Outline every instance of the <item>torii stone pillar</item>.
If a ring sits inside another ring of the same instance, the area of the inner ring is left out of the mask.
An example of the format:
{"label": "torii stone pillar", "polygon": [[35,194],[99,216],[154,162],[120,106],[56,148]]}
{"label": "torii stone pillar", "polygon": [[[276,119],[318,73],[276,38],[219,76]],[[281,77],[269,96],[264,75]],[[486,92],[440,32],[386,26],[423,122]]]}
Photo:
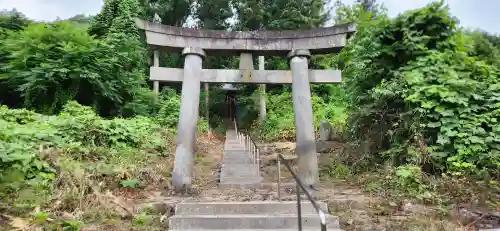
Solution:
{"label": "torii stone pillar", "polygon": [[191,187],[191,183],[194,164],[194,153],[196,138],[196,128],[199,111],[200,89],[200,81],[202,74],[202,61],[205,56],[205,52],[201,48],[187,47],[182,52],[185,59],[184,66],[184,72],[182,87],[180,112],[178,126],[178,132],[176,140],[176,147],[175,160],[172,178],[172,184],[175,189],[183,189]]}
{"label": "torii stone pillar", "polygon": [[298,167],[299,175],[305,185],[315,185],[319,183],[318,164],[316,150],[314,127],[309,77],[308,60],[311,55],[309,50],[293,50],[287,55],[290,60],[290,65],[292,73],[292,94],[296,132],[296,153],[298,157]]}
{"label": "torii stone pillar", "polygon": [[[159,67],[159,51],[157,50],[155,50],[153,54],[154,54],[154,59],[153,66],[155,67]],[[159,81],[154,81],[153,84],[153,91],[157,94],[159,94]]]}
{"label": "torii stone pillar", "polygon": [[[263,123],[264,122],[267,115],[266,106],[266,86],[265,84],[261,84],[260,86],[259,99],[259,119],[260,123]],[[264,56],[259,56],[258,61],[259,59],[259,70],[263,71],[265,68],[265,63]]]}

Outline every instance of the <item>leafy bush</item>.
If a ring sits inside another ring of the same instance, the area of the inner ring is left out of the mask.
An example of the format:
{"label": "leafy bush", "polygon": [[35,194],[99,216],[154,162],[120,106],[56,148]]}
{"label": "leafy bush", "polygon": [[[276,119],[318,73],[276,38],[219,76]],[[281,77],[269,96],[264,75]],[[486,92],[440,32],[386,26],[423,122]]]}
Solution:
{"label": "leafy bush", "polygon": [[[127,155],[127,153],[151,152],[158,153],[165,152],[166,148],[165,141],[161,127],[154,119],[140,116],[128,119],[117,118],[109,120],[101,119],[90,107],[82,106],[73,101],[65,105],[61,113],[56,116],[45,116],[22,109],[9,109],[5,106],[0,107],[0,191],[5,194],[0,197],[4,197],[30,186],[34,179],[39,186],[42,182],[50,189],[50,182],[55,179],[60,169],[69,164],[73,170],[80,169],[72,162],[64,161],[60,156],[74,160],[91,161],[101,158],[105,162],[114,155]],[[95,164],[95,168],[108,168],[100,164]],[[137,154],[135,158],[141,158]]]}
{"label": "leafy bush", "polygon": [[[267,118],[261,126],[261,134],[263,139],[270,140],[295,140],[295,127],[293,107],[292,96],[292,92],[285,91],[280,94],[275,93],[268,94],[267,111]],[[315,127],[319,126],[319,122],[324,119],[326,119],[337,127],[342,127],[345,123],[347,116],[344,106],[333,101],[329,102],[325,102],[323,99],[313,92],[312,96],[313,122]]]}
{"label": "leafy bush", "polygon": [[481,170],[482,168],[497,169],[500,165],[500,84],[498,76],[498,70],[494,67],[468,57],[464,53],[452,52],[444,52],[442,53],[433,53],[427,57],[417,59],[413,65],[403,69],[406,81],[411,87],[409,92],[404,95],[406,101],[419,107],[414,110],[421,115],[422,133],[427,137],[433,137],[432,141],[428,143],[428,148],[434,160],[439,160],[438,164],[459,171],[465,170],[469,171]]}
{"label": "leafy bush", "polygon": [[285,92],[281,94],[269,95],[267,105],[267,116],[265,121],[261,126],[261,134],[263,139],[274,140],[292,140],[295,138],[294,134],[295,128],[291,95],[289,92]]}
{"label": "leafy bush", "polygon": [[117,39],[97,40],[88,35],[84,26],[67,22],[57,22],[49,24],[41,23],[31,24],[21,31],[17,32],[9,32],[0,46],[2,51],[6,53],[7,63],[0,63],[1,67],[0,89],[6,89],[0,93],[3,103],[15,107],[24,107],[34,109],[39,112],[48,113],[57,113],[69,100],[75,100],[85,105],[92,105],[103,115],[120,115],[124,106],[134,101],[145,85],[145,78],[142,68],[144,50],[138,40],[123,38]]}
{"label": "leafy bush", "polygon": [[161,106],[159,111],[156,117],[157,121],[163,126],[167,127],[172,128],[176,127],[178,123],[180,109],[181,101],[181,97],[172,89],[168,88],[163,90],[161,96],[162,101],[161,102]]}
{"label": "leafy bush", "polygon": [[[176,93],[173,89],[169,88],[165,88],[160,95],[159,99],[159,103],[160,107],[159,111],[155,117],[156,122],[162,126],[166,128],[177,128],[180,112],[181,96]],[[209,128],[208,121],[201,117],[199,117],[197,121],[197,130],[201,133],[208,132]],[[200,112],[203,111],[199,108]]]}
{"label": "leafy bush", "polygon": [[391,20],[384,18],[359,24],[359,32],[344,51],[346,83],[350,93],[350,131],[354,137],[368,145],[366,149],[378,160],[385,161],[390,160],[396,165],[411,163],[421,166],[427,171],[451,171],[479,173],[484,168],[497,175],[500,165],[500,87],[497,67],[485,63],[476,55],[472,56],[471,40],[456,29],[456,20],[450,16],[442,2],[430,4],[424,8],[407,12]]}
{"label": "leafy bush", "polygon": [[[4,193],[8,193],[12,190],[17,190],[21,188],[23,184],[30,184],[24,180],[34,179],[39,176],[46,178],[54,178],[54,176],[42,175],[42,173],[50,174],[54,173],[54,169],[45,162],[40,159],[38,150],[44,146],[64,146],[64,140],[56,134],[57,130],[45,124],[40,124],[35,122],[24,124],[20,124],[0,119],[0,187],[1,191],[0,196]],[[1,106],[0,111],[2,114],[7,109]]]}

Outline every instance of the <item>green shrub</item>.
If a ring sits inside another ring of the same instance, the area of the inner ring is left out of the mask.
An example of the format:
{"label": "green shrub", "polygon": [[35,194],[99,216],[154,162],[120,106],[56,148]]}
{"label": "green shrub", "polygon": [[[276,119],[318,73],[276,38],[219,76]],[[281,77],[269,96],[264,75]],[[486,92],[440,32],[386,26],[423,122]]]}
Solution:
{"label": "green shrub", "polygon": [[[295,126],[292,96],[291,92],[286,91],[280,94],[272,93],[268,94],[267,111],[267,118],[261,126],[261,135],[263,139],[270,140],[295,140]],[[345,110],[345,106],[334,101],[326,102],[319,96],[313,93],[312,96],[313,123],[315,127],[319,126],[320,121],[326,119],[341,131],[345,124],[347,116]]]}
{"label": "green shrub", "polygon": [[181,97],[173,89],[167,88],[161,94],[162,98],[160,110],[156,116],[156,121],[163,126],[170,128],[175,128],[178,123],[181,101]]}
{"label": "green shrub", "polygon": [[344,50],[343,57],[346,57],[344,73],[349,92],[350,110],[349,126],[351,135],[360,143],[364,143],[369,154],[374,160],[391,161],[395,166],[408,163],[420,166],[429,172],[453,171],[459,173],[479,173],[485,169],[498,176],[500,164],[500,96],[499,73],[497,67],[484,62],[471,50],[475,42],[456,29],[456,22],[442,3],[432,3],[421,9],[409,11],[393,19],[383,18],[359,24],[357,35]]}
{"label": "green shrub", "polygon": [[[155,121],[162,126],[168,128],[176,128],[178,124],[180,112],[181,96],[176,93],[173,89],[169,88],[165,88],[159,97],[159,101],[160,107],[159,111],[155,117]],[[197,121],[197,129],[199,133],[203,133],[208,132],[209,128],[208,120],[207,122],[203,117],[199,117]]]}
{"label": "green shrub", "polygon": [[72,100],[76,100],[81,104],[94,106],[101,115],[118,115],[122,113],[133,114],[135,109],[131,102],[141,101],[135,97],[144,97],[145,77],[143,70],[144,54],[145,50],[139,42],[133,38],[98,40],[88,35],[84,26],[68,22],[57,22],[55,23],[37,23],[31,24],[19,32],[9,32],[0,45],[0,51],[4,52],[5,62],[0,63],[1,69],[0,74],[0,99],[6,104],[12,107],[25,107],[39,112],[51,114],[59,112],[63,105]]}
{"label": "green shrub", "polygon": [[364,190],[371,193],[377,194],[396,199],[409,198],[418,199],[425,203],[438,202],[442,199],[438,197],[437,188],[435,179],[430,177],[423,173],[420,166],[412,164],[407,165],[402,165],[395,168],[388,166],[384,168],[380,168],[375,172],[369,174],[361,181],[364,181]]}
{"label": "green shrub", "polygon": [[[0,107],[0,193],[0,198],[12,197],[26,188],[37,191],[47,191],[52,188],[51,183],[57,176],[56,168],[60,170],[66,168],[75,170],[80,169],[84,172],[96,167],[102,175],[106,169],[114,166],[110,159],[127,159],[132,165],[145,154],[138,154],[144,152],[162,153],[166,151],[166,140],[162,132],[161,126],[152,118],[138,116],[128,119],[118,118],[107,120],[100,117],[89,107],[80,105],[73,101],[69,101],[63,108],[60,114],[55,116],[45,116],[22,109],[9,109],[4,106]],[[93,161],[100,159],[105,161],[83,167],[78,163],[70,160]]]}

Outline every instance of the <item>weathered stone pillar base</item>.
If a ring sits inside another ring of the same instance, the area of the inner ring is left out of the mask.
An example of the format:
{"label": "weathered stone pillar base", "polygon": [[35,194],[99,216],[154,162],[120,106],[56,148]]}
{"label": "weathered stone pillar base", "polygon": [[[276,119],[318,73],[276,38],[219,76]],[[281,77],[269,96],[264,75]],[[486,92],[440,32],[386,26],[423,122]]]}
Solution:
{"label": "weathered stone pillar base", "polygon": [[201,49],[189,47],[184,49],[182,53],[185,57],[184,68],[184,76],[182,85],[181,102],[176,143],[176,147],[175,160],[172,177],[172,184],[175,190],[180,190],[190,188],[193,173],[194,161],[194,151],[196,139],[196,128],[199,111],[200,89],[200,80],[202,69],[202,60],[205,55],[204,51]]}
{"label": "weathered stone pillar base", "polygon": [[319,184],[318,165],[315,140],[314,127],[310,87],[308,72],[308,59],[311,53],[307,50],[294,50],[289,53],[290,65],[292,73],[292,90],[294,113],[296,132],[296,152],[298,156],[298,167],[299,175],[304,184],[309,186]]}

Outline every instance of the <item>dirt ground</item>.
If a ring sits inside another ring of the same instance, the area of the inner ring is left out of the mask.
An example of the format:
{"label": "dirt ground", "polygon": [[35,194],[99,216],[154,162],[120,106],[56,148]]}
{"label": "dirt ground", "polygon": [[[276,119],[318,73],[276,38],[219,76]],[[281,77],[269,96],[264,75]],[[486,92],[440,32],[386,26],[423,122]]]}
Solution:
{"label": "dirt ground", "polygon": [[[360,185],[355,182],[349,182],[339,179],[322,180],[319,192],[315,196],[320,200],[328,203],[330,213],[340,217],[341,229],[348,231],[439,231],[454,231],[475,230],[480,219],[472,220],[464,220],[459,213],[453,213],[452,208],[445,212],[433,206],[419,204],[409,200],[392,201],[363,192]],[[155,191],[149,192],[148,199],[133,202],[140,207],[150,206],[161,215],[160,219],[165,222],[169,216],[173,215],[175,204],[185,201],[239,201],[278,200],[277,185],[277,171],[276,158],[278,153],[282,154],[294,164],[296,160],[294,153],[294,143],[286,142],[260,145],[262,162],[261,171],[264,178],[264,187],[256,190],[240,189],[232,189],[218,190],[217,185],[217,174],[223,149],[223,137],[213,137],[209,139],[199,141],[198,159],[195,172],[196,178],[194,186],[195,190],[188,195],[178,195],[161,191]],[[282,184],[281,195],[281,200],[295,200],[293,179],[287,170],[282,165],[281,172],[281,180]]]}
{"label": "dirt ground", "polygon": [[[396,201],[392,198],[384,198],[367,193],[362,190],[362,185],[358,182],[341,179],[328,178],[321,181],[320,192],[316,195],[318,199],[327,202],[330,213],[340,217],[341,229],[356,231],[395,231],[402,230],[419,231],[451,231],[474,230],[485,228],[500,228],[500,211],[482,211],[466,206],[452,206],[445,208],[432,205],[424,205],[409,199],[401,199]],[[263,144],[261,149],[264,150],[263,174],[267,182],[277,182],[276,155],[280,153],[292,162],[296,162],[294,151],[295,144],[290,142],[278,142],[270,144]],[[283,182],[292,182],[291,175],[282,167],[281,174]],[[334,152],[344,149],[334,144],[329,149]],[[320,165],[329,161],[319,154]]]}
{"label": "dirt ground", "polygon": [[[83,225],[82,231],[106,230],[110,231],[149,230],[165,230],[168,218],[173,215],[176,204],[185,201],[237,201],[278,200],[276,155],[280,153],[293,163],[297,160],[294,154],[294,143],[287,142],[267,144],[260,144],[262,163],[261,169],[264,180],[264,187],[256,190],[240,189],[232,189],[218,190],[217,185],[217,180],[223,149],[224,137],[210,136],[201,136],[197,142],[197,151],[195,173],[193,189],[185,194],[173,193],[168,179],[158,179],[158,185],[150,185],[141,189],[121,189],[111,192],[109,196],[112,206],[120,216],[113,219],[108,219],[101,222]],[[453,213],[457,208],[451,208],[444,212],[433,206],[419,204],[409,200],[393,201],[365,193],[357,182],[350,182],[340,179],[329,179],[321,181],[321,186],[315,196],[320,200],[328,203],[330,213],[340,217],[341,229],[348,231],[438,231],[451,231],[476,230],[477,225],[484,216],[470,220],[464,220],[459,213]],[[281,200],[296,200],[295,189],[291,175],[282,166],[281,171]],[[42,229],[22,229],[22,227],[33,227],[25,220],[17,220],[19,230],[30,230],[37,231]],[[166,157],[163,164],[169,167],[164,171],[171,171],[173,161],[172,157]],[[0,215],[0,224],[6,221]]]}

